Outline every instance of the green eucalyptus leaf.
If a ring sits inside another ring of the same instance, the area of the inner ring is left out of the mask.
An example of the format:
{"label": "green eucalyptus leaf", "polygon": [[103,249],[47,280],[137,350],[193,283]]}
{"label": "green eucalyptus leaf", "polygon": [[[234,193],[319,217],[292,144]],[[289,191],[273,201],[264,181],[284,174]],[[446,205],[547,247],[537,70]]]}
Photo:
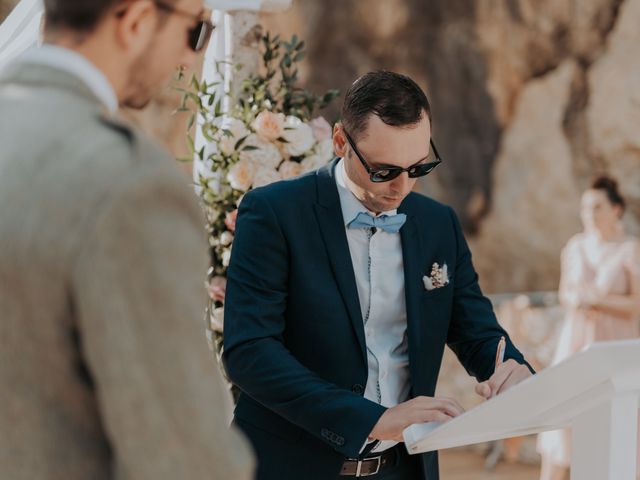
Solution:
{"label": "green eucalyptus leaf", "polygon": [[246,136],[239,139],[234,146],[234,150],[238,150],[239,148],[248,137],[249,136]]}
{"label": "green eucalyptus leaf", "polygon": [[187,137],[187,144],[189,151],[193,157],[194,154],[195,156],[195,144],[192,136],[190,135],[188,136]]}

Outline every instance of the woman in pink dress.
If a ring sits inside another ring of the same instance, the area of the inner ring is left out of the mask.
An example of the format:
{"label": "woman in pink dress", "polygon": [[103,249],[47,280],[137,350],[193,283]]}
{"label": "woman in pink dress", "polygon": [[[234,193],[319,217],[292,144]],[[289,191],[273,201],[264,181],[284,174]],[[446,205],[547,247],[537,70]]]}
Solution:
{"label": "woman in pink dress", "polygon": [[[626,203],[619,192],[616,181],[607,177],[598,177],[583,195],[581,202],[581,215],[584,231],[570,239],[562,252],[560,290],[560,300],[566,310],[566,318],[562,328],[553,363],[561,361],[594,342],[635,338],[640,336],[640,243],[638,239],[626,234],[621,219]],[[560,430],[542,433],[538,440],[538,449],[542,456],[541,480],[567,480],[571,458],[571,430]]]}

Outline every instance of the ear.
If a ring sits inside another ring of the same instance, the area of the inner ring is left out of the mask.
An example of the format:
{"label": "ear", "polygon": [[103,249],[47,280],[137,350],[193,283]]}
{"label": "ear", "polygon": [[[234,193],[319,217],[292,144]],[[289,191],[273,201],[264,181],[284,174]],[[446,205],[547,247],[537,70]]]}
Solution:
{"label": "ear", "polygon": [[347,147],[346,149],[347,142],[342,124],[338,122],[334,125],[333,134],[333,140],[334,150],[337,156],[344,157],[346,153]]}
{"label": "ear", "polygon": [[143,53],[156,33],[158,21],[157,9],[151,0],[140,0],[126,4],[126,8],[117,15],[116,37],[120,47],[129,52],[134,58]]}

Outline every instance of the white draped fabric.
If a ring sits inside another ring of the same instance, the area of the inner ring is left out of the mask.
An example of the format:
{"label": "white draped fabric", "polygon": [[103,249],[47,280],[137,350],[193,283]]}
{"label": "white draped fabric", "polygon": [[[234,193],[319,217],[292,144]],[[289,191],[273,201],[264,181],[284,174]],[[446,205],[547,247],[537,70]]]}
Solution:
{"label": "white draped fabric", "polygon": [[0,70],[9,62],[29,48],[37,45],[39,41],[41,20],[43,12],[42,0],[22,0],[18,4],[5,20],[0,25]]}

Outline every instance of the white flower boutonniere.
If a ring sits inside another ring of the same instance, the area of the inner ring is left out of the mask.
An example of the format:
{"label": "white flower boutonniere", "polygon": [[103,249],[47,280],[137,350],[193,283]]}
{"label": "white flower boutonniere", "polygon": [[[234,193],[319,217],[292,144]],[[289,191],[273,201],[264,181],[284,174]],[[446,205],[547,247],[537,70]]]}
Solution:
{"label": "white flower boutonniere", "polygon": [[443,264],[442,267],[437,263],[432,264],[432,269],[429,276],[424,275],[423,279],[424,287],[427,291],[429,291],[447,286],[449,283],[448,271],[448,267],[446,263]]}

